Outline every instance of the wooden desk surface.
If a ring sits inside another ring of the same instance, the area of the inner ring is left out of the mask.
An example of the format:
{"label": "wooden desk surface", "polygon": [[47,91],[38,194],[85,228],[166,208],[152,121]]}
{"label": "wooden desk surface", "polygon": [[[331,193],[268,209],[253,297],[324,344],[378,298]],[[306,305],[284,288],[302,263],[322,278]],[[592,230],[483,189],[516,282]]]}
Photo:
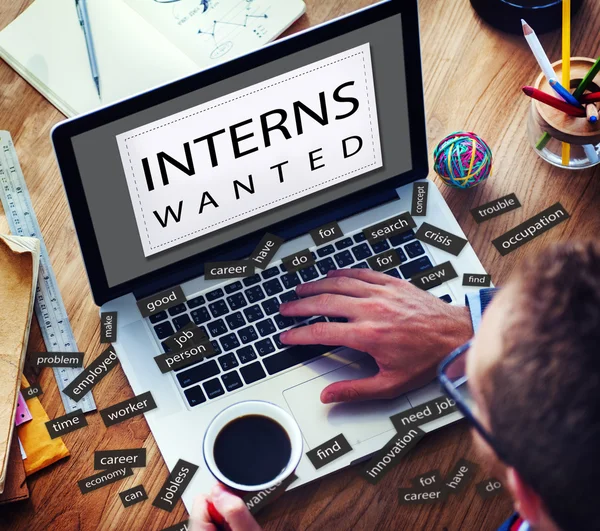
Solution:
{"label": "wooden desk surface", "polygon": [[[536,252],[549,242],[572,238],[597,237],[600,231],[600,170],[569,172],[552,167],[536,156],[526,139],[526,118],[530,101],[520,93],[520,86],[532,83],[539,70],[522,36],[506,36],[484,25],[476,16],[467,0],[440,1],[422,0],[420,5],[428,141],[431,150],[442,137],[455,130],[473,130],[486,139],[493,149],[495,173],[488,183],[469,191],[450,190],[436,176],[435,180],[495,284],[502,284],[522,257]],[[106,430],[98,414],[89,414],[89,427],[63,437],[72,457],[30,478],[31,499],[0,509],[0,529],[23,530],[158,530],[188,518],[182,503],[170,514],[151,506],[150,501],[124,509],[116,493],[142,483],[152,499],[169,474],[143,416]],[[398,507],[396,487],[409,485],[409,479],[438,467],[444,475],[461,456],[477,462],[466,426],[461,423],[428,436],[376,487],[366,484],[351,468],[291,492],[258,516],[265,530],[397,529],[408,530],[494,530],[512,510],[509,498],[502,495],[484,503],[472,487],[442,504]],[[4,63],[0,63],[0,128],[11,131],[80,349],[86,352],[86,364],[100,353],[98,309],[92,301],[67,204],[49,140],[50,128],[64,117]],[[93,473],[94,450],[144,446],[148,451],[148,468],[134,470],[133,477],[83,496],[78,491],[76,481]],[[505,258],[498,255],[490,240],[559,200],[573,217]],[[600,49],[600,5],[589,0],[575,19],[572,41],[573,55],[598,56]],[[307,0],[307,14],[289,30],[294,32],[370,4],[370,0]],[[468,209],[514,191],[524,207],[478,226],[473,220]],[[133,396],[121,368],[116,368],[97,386],[94,393],[99,409]],[[45,369],[40,379],[44,393],[41,400],[51,418],[65,414],[51,370]],[[27,7],[31,0],[13,0],[0,3],[0,29]],[[560,59],[560,35],[556,32],[541,37],[551,60]],[[44,350],[38,326],[34,323],[29,351]],[[6,218],[0,215],[0,232],[7,232]],[[485,480],[487,472],[480,469],[475,481]]]}

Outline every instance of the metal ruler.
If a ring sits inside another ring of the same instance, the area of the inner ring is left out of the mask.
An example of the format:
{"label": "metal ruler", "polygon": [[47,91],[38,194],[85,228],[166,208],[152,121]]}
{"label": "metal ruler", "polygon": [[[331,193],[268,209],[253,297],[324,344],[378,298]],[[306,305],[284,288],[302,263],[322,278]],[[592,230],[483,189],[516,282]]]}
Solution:
{"label": "metal ruler", "polygon": [[[40,241],[41,251],[38,280],[35,299],[35,311],[44,341],[48,352],[78,352],[76,342],[56,280],[38,222],[35,215],[24,178],[10,134],[5,131],[0,131],[0,197],[12,235],[35,237]],[[85,412],[96,410],[96,406],[91,392],[87,393],[79,402],[75,402],[61,391],[82,372],[83,368],[53,368],[55,376],[66,412],[69,413],[80,408]]]}

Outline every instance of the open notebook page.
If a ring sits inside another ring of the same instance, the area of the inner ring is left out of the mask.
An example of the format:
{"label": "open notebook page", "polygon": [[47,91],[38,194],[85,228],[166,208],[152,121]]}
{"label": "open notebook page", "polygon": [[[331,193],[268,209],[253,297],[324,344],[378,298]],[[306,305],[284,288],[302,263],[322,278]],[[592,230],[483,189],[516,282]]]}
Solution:
{"label": "open notebook page", "polygon": [[88,8],[99,69],[102,99],[99,98],[91,75],[84,37],[77,15],[74,0],[36,0],[28,9],[0,33],[0,56],[66,115],[71,116],[85,112],[195,72],[198,66],[121,0],[88,0]]}
{"label": "open notebook page", "polygon": [[188,56],[201,68],[206,68],[256,49],[277,37],[305,12],[305,5],[302,0],[146,0],[123,0]]}

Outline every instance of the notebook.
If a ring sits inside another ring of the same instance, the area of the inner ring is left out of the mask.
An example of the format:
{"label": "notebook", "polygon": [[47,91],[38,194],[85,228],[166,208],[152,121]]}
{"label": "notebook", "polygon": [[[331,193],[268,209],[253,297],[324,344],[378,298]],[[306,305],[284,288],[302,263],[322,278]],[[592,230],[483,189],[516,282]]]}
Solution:
{"label": "notebook", "polygon": [[0,56],[63,113],[69,117],[86,112],[202,70],[253,50],[274,39],[305,12],[305,3],[300,0],[87,0],[88,9],[100,77],[101,99],[97,92],[91,74],[84,36],[78,18],[74,0],[36,0],[16,19],[0,32]]}
{"label": "notebook", "polygon": [[14,429],[17,403],[30,328],[39,266],[40,246],[39,239],[24,237],[0,236],[0,493],[2,493],[6,477],[10,445]]}

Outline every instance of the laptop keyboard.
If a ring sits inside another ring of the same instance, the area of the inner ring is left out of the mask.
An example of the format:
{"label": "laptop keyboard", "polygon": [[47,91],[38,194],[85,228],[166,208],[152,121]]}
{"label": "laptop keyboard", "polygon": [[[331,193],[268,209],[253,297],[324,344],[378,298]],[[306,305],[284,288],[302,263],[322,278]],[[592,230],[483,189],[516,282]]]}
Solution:
{"label": "laptop keyboard", "polygon": [[[310,248],[316,263],[297,272],[289,273],[280,262],[250,277],[232,281],[215,289],[210,289],[197,296],[148,318],[155,335],[166,353],[170,351],[164,340],[193,321],[211,340],[215,353],[196,364],[174,371],[174,376],[191,408],[306,362],[335,348],[330,346],[312,345],[288,346],[280,342],[279,335],[285,330],[319,322],[343,322],[347,319],[318,316],[299,318],[283,317],[278,311],[281,303],[298,299],[294,289],[299,284],[324,277],[329,270],[344,268],[368,268],[366,258],[393,248],[399,254],[401,265],[384,273],[400,279],[409,279],[416,274],[433,266],[423,247],[411,230],[373,244],[368,242],[361,231],[320,246]],[[449,295],[443,295],[442,300],[453,302]]]}

